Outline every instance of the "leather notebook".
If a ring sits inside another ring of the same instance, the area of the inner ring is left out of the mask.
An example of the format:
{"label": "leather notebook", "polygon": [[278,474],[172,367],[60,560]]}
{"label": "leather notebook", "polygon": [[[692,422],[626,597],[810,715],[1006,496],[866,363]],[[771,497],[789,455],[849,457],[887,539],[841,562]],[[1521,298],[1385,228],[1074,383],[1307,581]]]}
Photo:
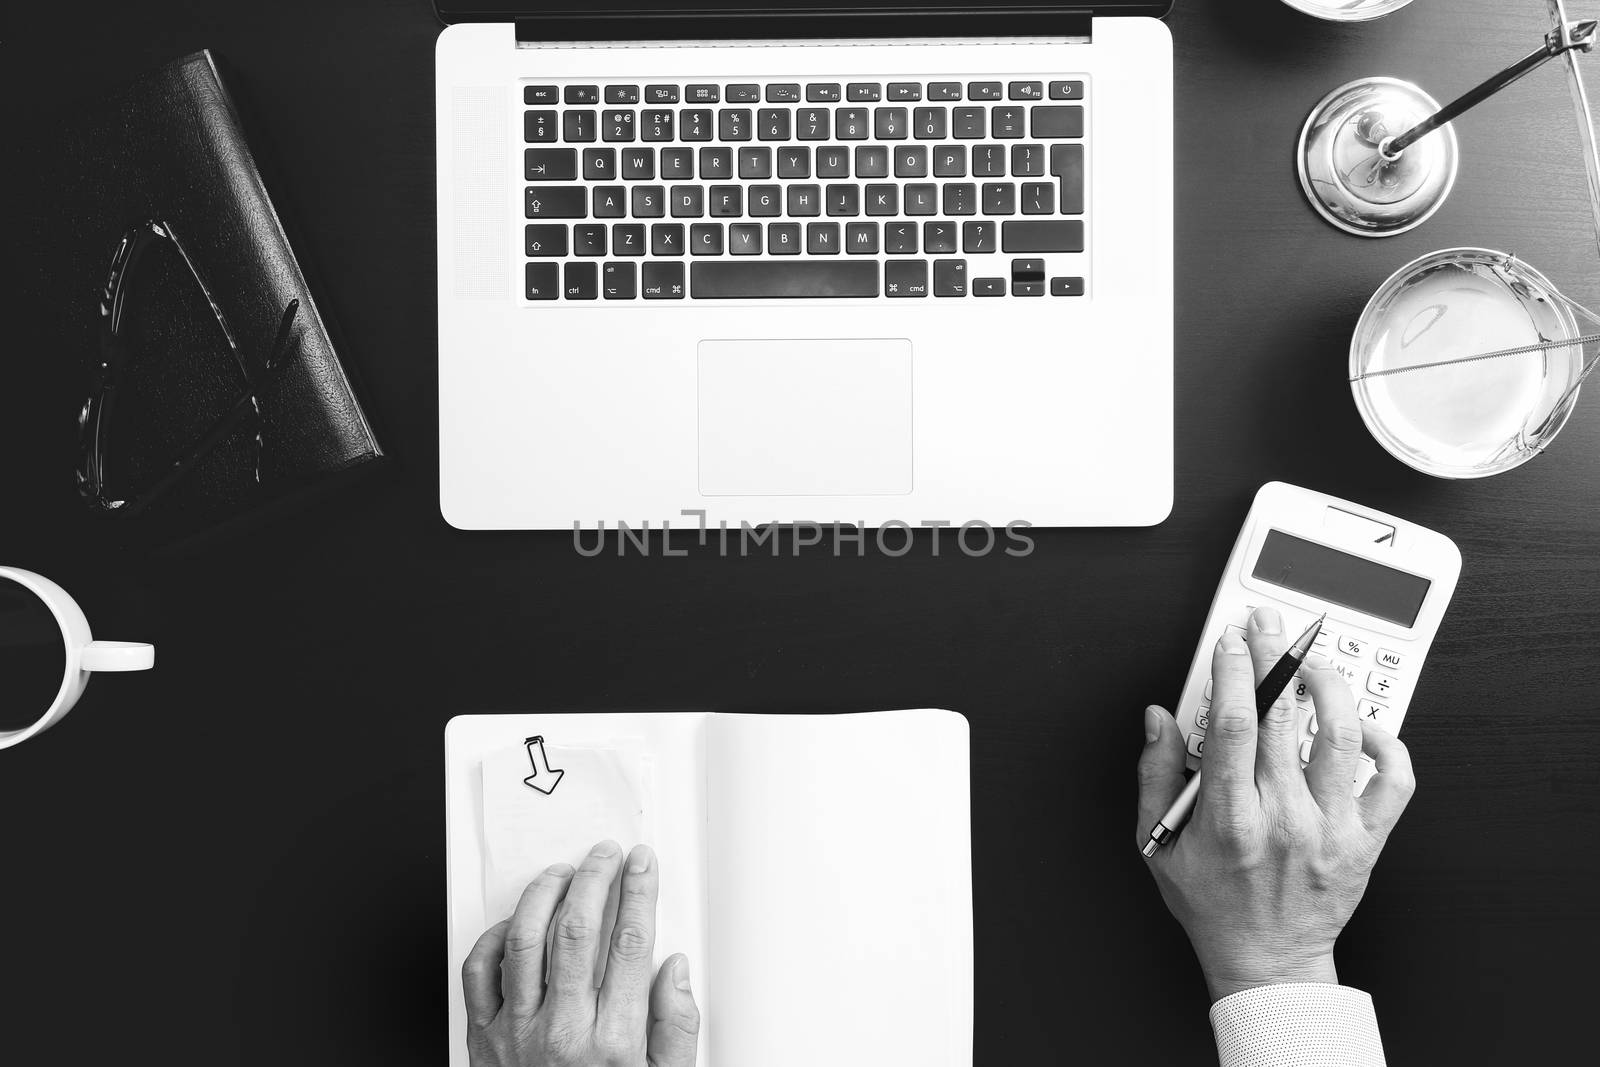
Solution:
{"label": "leather notebook", "polygon": [[40,153],[45,198],[35,218],[52,247],[43,296],[58,322],[61,353],[74,365],[77,456],[45,457],[76,483],[84,512],[134,543],[172,544],[342,484],[383,456],[248,145],[238,112],[209,50],[178,59],[87,105],[57,143]]}

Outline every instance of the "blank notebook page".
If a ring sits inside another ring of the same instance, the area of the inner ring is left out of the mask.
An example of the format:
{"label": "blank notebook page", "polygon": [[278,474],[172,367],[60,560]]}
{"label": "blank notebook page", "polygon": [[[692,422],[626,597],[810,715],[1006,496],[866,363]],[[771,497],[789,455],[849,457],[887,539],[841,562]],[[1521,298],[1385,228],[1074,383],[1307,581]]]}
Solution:
{"label": "blank notebook page", "polygon": [[709,1061],[718,1065],[869,1067],[897,1064],[937,1067],[971,1063],[972,989],[968,734],[966,720],[953,713],[920,711],[828,716],[713,716],[708,731],[708,880],[713,977],[706,999],[716,1010],[708,1021]]}

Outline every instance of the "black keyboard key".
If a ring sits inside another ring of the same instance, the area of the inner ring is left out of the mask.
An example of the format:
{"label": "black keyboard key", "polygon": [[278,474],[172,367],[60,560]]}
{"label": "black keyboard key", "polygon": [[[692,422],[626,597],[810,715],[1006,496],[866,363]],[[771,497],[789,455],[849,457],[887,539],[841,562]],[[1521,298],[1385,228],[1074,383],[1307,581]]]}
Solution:
{"label": "black keyboard key", "polygon": [[913,102],[922,100],[923,90],[920,83],[911,83],[902,82],[888,84],[887,99],[891,101]]}
{"label": "black keyboard key", "polygon": [[705,215],[705,188],[699,185],[674,185],[669,192],[670,210],[673,218],[699,218]]}
{"label": "black keyboard key", "polygon": [[1084,108],[1077,105],[1061,106],[1037,106],[1032,108],[1032,136],[1039,139],[1068,138],[1078,139],[1084,137]]}
{"label": "black keyboard key", "polygon": [[690,229],[690,253],[696,256],[721,256],[724,251],[724,234],[723,225],[716,223],[701,223],[692,225]]}
{"label": "black keyboard key", "polygon": [[607,253],[607,226],[603,224],[589,224],[573,226],[573,253],[578,256],[587,257],[604,257]]}
{"label": "black keyboard key", "polygon": [[532,301],[558,300],[560,285],[558,263],[529,262],[525,268],[525,298]]}
{"label": "black keyboard key", "polygon": [[656,256],[680,256],[685,254],[685,228],[683,224],[671,223],[659,223],[651,225],[651,255]]}
{"label": "black keyboard key", "polygon": [[627,215],[627,193],[623,186],[596,186],[593,191],[594,209],[593,213],[595,218],[621,218]]}
{"label": "black keyboard key", "polygon": [[762,109],[758,112],[757,123],[757,135],[761,141],[786,141],[791,139],[792,125],[792,115],[788,109]]}
{"label": "black keyboard key", "polygon": [[824,107],[817,108],[802,108],[796,114],[796,135],[799,140],[806,141],[827,140],[831,135],[831,110]]}
{"label": "black keyboard key", "polygon": [[581,262],[575,261],[565,264],[564,279],[564,294],[568,300],[596,300],[599,294],[598,264],[591,262]]}
{"label": "black keyboard key", "polygon": [[871,135],[870,117],[868,109],[858,108],[841,108],[836,110],[836,136],[841,140],[865,140]]}
{"label": "black keyboard key", "polygon": [[996,139],[1019,139],[1025,136],[1025,109],[1021,107],[1007,106],[991,108],[991,124],[992,136]]}
{"label": "black keyboard key", "polygon": [[665,189],[658,185],[641,185],[633,188],[631,198],[631,215],[636,218],[656,218],[663,217],[665,213]]}
{"label": "black keyboard key", "polygon": [[770,255],[798,255],[801,250],[801,226],[797,223],[770,223],[768,227],[767,239]]}
{"label": "black keyboard key", "polygon": [[524,140],[529,143],[551,143],[558,140],[557,112],[553,110],[529,110],[524,113]]}
{"label": "black keyboard key", "polygon": [[998,252],[996,223],[986,221],[970,221],[963,224],[963,252],[970,255]]}
{"label": "black keyboard key", "polygon": [[813,103],[827,103],[840,101],[843,95],[841,85],[837,83],[813,83],[806,86],[806,101]]}
{"label": "black keyboard key", "polygon": [[1022,186],[1022,211],[1024,215],[1045,215],[1054,213],[1057,197],[1056,187],[1050,183],[1027,183]]}
{"label": "black keyboard key", "polygon": [[827,214],[832,217],[855,217],[861,214],[861,190],[859,186],[851,184],[834,184],[827,187],[826,194]]}
{"label": "black keyboard key", "polygon": [[840,224],[830,222],[813,222],[806,225],[806,247],[808,255],[837,255],[840,251]]}
{"label": "black keyboard key", "polygon": [[565,102],[569,105],[579,105],[598,104],[600,100],[600,91],[598,86],[590,85],[572,85],[565,88]]}
{"label": "black keyboard key", "polygon": [[935,82],[928,85],[927,99],[937,101],[959,101],[963,99],[962,85],[958,82]]}
{"label": "black keyboard key", "polygon": [[975,101],[998,101],[1004,98],[1003,85],[999,82],[973,82],[968,85],[968,98]]}
{"label": "black keyboard key", "polygon": [[913,117],[914,136],[921,140],[934,140],[943,139],[948,136],[948,109],[941,108],[918,108],[914,110]]}
{"label": "black keyboard key", "polygon": [[1044,146],[1035,144],[1018,144],[1011,147],[1011,172],[1014,177],[1036,177],[1046,175],[1046,160]]}
{"label": "black keyboard key", "polygon": [[613,227],[613,254],[619,256],[642,257],[646,251],[646,230],[643,224],[620,224]]}
{"label": "black keyboard key", "polygon": [[713,112],[708,109],[684,109],[680,114],[679,139],[688,142],[699,142],[712,140],[714,136]]}
{"label": "black keyboard key", "polygon": [[1002,240],[1003,251],[1010,253],[1051,253],[1082,252],[1084,248],[1084,226],[1080,220],[1030,220],[1004,222]]}
{"label": "black keyboard key", "polygon": [[670,141],[674,139],[674,122],[675,114],[671,109],[645,110],[640,118],[640,132],[641,140],[648,142]]}
{"label": "black keyboard key", "polygon": [[806,146],[790,146],[778,150],[778,177],[785,179],[807,179],[811,177],[811,149]]}
{"label": "black keyboard key", "polygon": [[754,185],[749,187],[749,216],[754,217],[774,217],[782,214],[782,187],[777,185]]}
{"label": "black keyboard key", "polygon": [[796,184],[788,186],[787,206],[790,217],[815,217],[821,214],[822,202],[822,194],[819,186],[811,184]]}
{"label": "black keyboard key", "polygon": [[1009,84],[1009,98],[1014,101],[1036,101],[1044,98],[1044,88],[1043,83],[1036,81],[1014,81]]}
{"label": "black keyboard key", "polygon": [[723,147],[709,147],[700,149],[699,154],[700,177],[705,180],[719,180],[733,177],[733,158],[731,149]]}
{"label": "black keyboard key", "polygon": [[909,113],[907,108],[880,107],[875,110],[875,135],[878,140],[902,140],[908,137]]}
{"label": "black keyboard key", "polygon": [[1045,291],[1045,261],[1040,259],[1018,259],[1012,261],[1011,286],[1013,295],[1030,297],[1043,296]]}
{"label": "black keyboard key", "polygon": [[967,264],[965,260],[956,259],[935,260],[934,269],[934,292],[936,297],[949,298],[966,296],[968,291],[967,278]]}
{"label": "black keyboard key", "polygon": [[894,148],[894,169],[896,177],[927,177],[929,172],[929,160],[928,147],[924,145],[905,145]]}
{"label": "black keyboard key", "polygon": [[577,153],[575,149],[531,149],[525,149],[525,179],[529,181],[563,181],[576,179]]}
{"label": "black keyboard key", "polygon": [[726,109],[719,110],[719,138],[724,141],[747,141],[751,139],[752,112],[748,109]]}
{"label": "black keyboard key", "polygon": [[923,251],[929,255],[957,253],[957,230],[954,222],[941,220],[925,222],[923,228]]}
{"label": "black keyboard key", "polygon": [[567,224],[530,224],[525,226],[525,255],[531,258],[558,258],[567,256],[569,252],[568,229]]}
{"label": "black keyboard key", "polygon": [[1080,100],[1084,98],[1085,92],[1083,81],[1067,80],[1050,82],[1050,99],[1055,100]]}
{"label": "black keyboard key", "polygon": [[751,103],[760,101],[761,93],[760,86],[756,84],[744,83],[727,85],[726,101],[730,103]]}
{"label": "black keyboard key", "polygon": [[528,219],[579,219],[587,217],[587,193],[581,186],[527,186],[525,194],[525,214]]}
{"label": "black keyboard key", "polygon": [[1053,296],[1062,297],[1074,297],[1084,295],[1085,291],[1084,279],[1080,277],[1058,277],[1051,280],[1051,292]]}
{"label": "black keyboard key", "polygon": [[524,90],[524,104],[529,105],[554,105],[559,103],[559,91],[557,86],[549,85],[525,85]]}
{"label": "black keyboard key", "polygon": [[614,148],[590,148],[583,151],[583,175],[586,181],[614,181],[617,177],[617,154]]}
{"label": "black keyboard key", "polygon": [[634,299],[637,295],[637,275],[636,264],[629,262],[613,262],[604,263],[601,273],[602,294],[607,300]]}
{"label": "black keyboard key", "polygon": [[877,83],[850,83],[847,87],[847,100],[854,102],[878,102],[881,98],[882,93],[881,84]]}
{"label": "black keyboard key", "polygon": [[609,105],[625,105],[638,104],[641,99],[639,85],[607,85],[604,92],[605,103]]}
{"label": "black keyboard key", "polygon": [[876,260],[823,260],[769,261],[754,262],[702,261],[691,264],[692,295],[698,299],[872,298],[879,296],[879,268]]}
{"label": "black keyboard key", "polygon": [[766,86],[766,103],[802,103],[802,90],[800,85],[795,83],[773,83]]}
{"label": "black keyboard key", "polygon": [[729,233],[729,252],[735,256],[755,256],[761,254],[763,247],[763,227],[759,224],[743,223],[730,226]]}
{"label": "black keyboard key", "polygon": [[821,179],[846,178],[851,176],[849,150],[841,147],[826,147],[817,149],[816,162],[816,176]]}
{"label": "black keyboard key", "polygon": [[743,185],[713,185],[709,191],[709,215],[715,218],[736,218],[743,216]]}
{"label": "black keyboard key", "polygon": [[891,260],[885,263],[885,291],[888,296],[894,298],[919,298],[928,296],[928,265],[926,260]]}
{"label": "black keyboard key", "polygon": [[987,134],[987,124],[986,109],[982,107],[962,107],[953,109],[954,131],[953,136],[959,139],[968,140],[983,139]]}
{"label": "black keyboard key", "polygon": [[1006,152],[1003,146],[995,145],[975,146],[973,150],[972,173],[973,177],[1004,177],[1006,173]]}
{"label": "black keyboard key", "polygon": [[1006,296],[1007,286],[1005,278],[978,278],[973,283],[973,292],[976,297],[997,297]]}
{"label": "black keyboard key", "polygon": [[634,111],[611,110],[604,112],[602,119],[602,136],[606,142],[630,142],[635,139],[636,127],[636,115]]}
{"label": "black keyboard key", "polygon": [[647,181],[655,178],[655,169],[656,155],[654,150],[649,148],[631,149],[622,151],[622,175],[624,179],[632,181]]}
{"label": "black keyboard key", "polygon": [[738,154],[739,178],[744,179],[769,179],[773,177],[773,156],[771,147],[742,147]]}
{"label": "black keyboard key", "polygon": [[694,153],[692,149],[681,147],[660,148],[659,158],[661,179],[666,181],[689,180],[694,179],[693,157]]}
{"label": "black keyboard key", "polygon": [[934,150],[934,176],[939,177],[965,177],[967,173],[967,147],[963,145],[939,145]]}
{"label": "black keyboard key", "polygon": [[691,84],[686,87],[684,98],[684,103],[720,103],[720,90],[717,84]]}
{"label": "black keyboard key", "polygon": [[1075,215],[1084,213],[1085,160],[1084,155],[1084,146],[1080,144],[1062,144],[1051,146],[1051,174],[1060,180],[1060,210],[1062,214]]}
{"label": "black keyboard key", "polygon": [[1025,281],[1021,282],[1013,280],[1012,285],[1012,295],[1020,297],[1041,297],[1045,295],[1045,283],[1041,281]]}
{"label": "black keyboard key", "polygon": [[874,146],[857,146],[855,154],[855,171],[857,177],[866,178],[888,177],[889,173],[889,149],[884,146],[872,145]]}
{"label": "black keyboard key", "polygon": [[985,183],[982,190],[982,210],[985,215],[1007,216],[1016,214],[1016,185],[1009,183]]}
{"label": "black keyboard key", "polygon": [[596,111],[581,109],[570,109],[563,115],[563,137],[567,142],[583,143],[596,141]]}
{"label": "black keyboard key", "polygon": [[846,224],[845,240],[847,253],[855,255],[879,255],[880,244],[878,224],[870,222],[858,222]]}
{"label": "black keyboard key", "polygon": [[675,104],[679,102],[679,88],[675,85],[646,85],[642,101],[647,104]]}
{"label": "black keyboard key", "polygon": [[915,223],[893,222],[884,225],[884,253],[891,255],[912,255],[918,253],[918,228]]}
{"label": "black keyboard key", "polygon": [[904,211],[909,216],[923,216],[936,214],[938,207],[938,185],[915,183],[904,186]]}
{"label": "black keyboard key", "polygon": [[977,214],[978,204],[977,185],[970,183],[949,183],[944,186],[944,214],[956,216],[968,216]]}
{"label": "black keyboard key", "polygon": [[646,300],[680,300],[685,298],[687,294],[684,265],[680,262],[648,262],[643,265],[643,295]]}
{"label": "black keyboard key", "polygon": [[893,216],[899,214],[899,201],[900,186],[891,184],[871,184],[865,188],[866,212],[867,216]]}

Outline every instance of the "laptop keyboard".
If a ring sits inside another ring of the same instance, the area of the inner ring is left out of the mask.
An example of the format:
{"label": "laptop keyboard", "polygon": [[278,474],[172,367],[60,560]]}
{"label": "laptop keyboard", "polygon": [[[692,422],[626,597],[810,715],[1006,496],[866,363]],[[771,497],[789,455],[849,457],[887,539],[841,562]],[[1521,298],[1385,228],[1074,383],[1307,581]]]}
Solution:
{"label": "laptop keyboard", "polygon": [[910,81],[523,85],[525,298],[529,301],[956,299],[1082,297],[1087,293],[1086,79],[1044,78]]}

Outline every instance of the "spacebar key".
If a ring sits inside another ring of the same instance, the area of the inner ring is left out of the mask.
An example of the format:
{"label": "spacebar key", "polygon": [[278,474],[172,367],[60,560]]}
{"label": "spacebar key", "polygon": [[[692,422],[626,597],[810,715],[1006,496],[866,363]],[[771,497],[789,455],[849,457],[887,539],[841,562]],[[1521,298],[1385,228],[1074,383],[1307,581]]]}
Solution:
{"label": "spacebar key", "polygon": [[691,295],[698,299],[871,298],[879,296],[879,263],[875,260],[837,261],[746,261],[691,263]]}

